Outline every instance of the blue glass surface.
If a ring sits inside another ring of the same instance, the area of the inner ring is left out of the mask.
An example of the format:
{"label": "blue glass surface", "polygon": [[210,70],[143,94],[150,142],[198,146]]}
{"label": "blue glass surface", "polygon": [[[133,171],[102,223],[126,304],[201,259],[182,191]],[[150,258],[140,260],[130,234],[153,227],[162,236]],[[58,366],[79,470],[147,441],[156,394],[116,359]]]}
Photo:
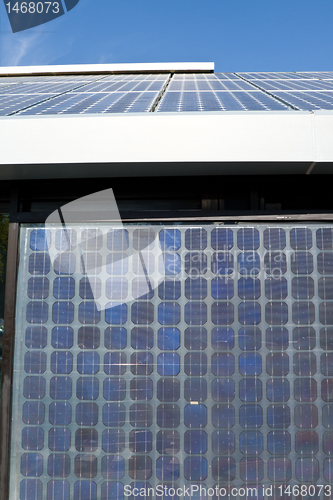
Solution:
{"label": "blue glass surface", "polygon": [[253,378],[247,378],[241,380],[239,384],[239,397],[241,401],[246,402],[256,402],[262,400],[262,383],[259,379]]}
{"label": "blue glass surface", "polygon": [[44,445],[44,432],[42,428],[38,427],[25,427],[22,431],[22,448],[26,450],[30,450],[37,451],[42,449]]}
{"label": "blue glass surface", "polygon": [[78,331],[78,345],[80,349],[96,349],[99,347],[100,343],[100,330],[96,327],[86,326],[88,327],[80,327]]}
{"label": "blue glass surface", "polygon": [[49,454],[47,462],[47,472],[50,477],[67,477],[70,472],[70,459],[68,455],[64,454],[56,453],[58,454]]}
{"label": "blue glass surface", "polygon": [[239,369],[241,374],[247,376],[256,376],[260,374],[262,370],[262,359],[260,354],[251,352],[247,352],[239,355]]}
{"label": "blue glass surface", "polygon": [[272,402],[285,402],[289,400],[290,394],[290,384],[288,380],[284,378],[274,378],[268,380],[266,386],[266,391],[268,400]]}
{"label": "blue glass surface", "polygon": [[48,305],[46,302],[38,301],[33,301],[35,302],[30,302],[27,306],[26,314],[26,318],[29,323],[37,324],[46,323],[48,319]]}
{"label": "blue glass surface", "polygon": [[233,323],[234,319],[234,305],[230,302],[214,302],[211,309],[212,320],[214,324],[219,325],[229,325]]}
{"label": "blue glass surface", "polygon": [[112,300],[122,300],[126,298],[128,293],[128,284],[126,279],[122,277],[118,276],[117,276],[107,279],[106,284],[106,297]]}
{"label": "blue glass surface", "polygon": [[214,277],[211,281],[211,293],[213,298],[219,300],[226,300],[231,299],[234,295],[234,282],[232,278],[226,277]]}
{"label": "blue glass surface", "polygon": [[179,323],[180,319],[180,307],[178,303],[174,302],[161,302],[158,307],[158,322],[163,325],[175,325]]}
{"label": "blue glass surface", "polygon": [[[147,430],[132,430],[129,435],[129,447],[132,452],[139,453],[149,453],[152,449],[152,433]],[[116,432],[122,432],[121,443],[121,448],[118,446],[118,451],[109,451],[112,452],[121,452],[125,447],[125,436],[123,431],[103,431],[106,432],[111,433],[111,435]],[[116,434],[114,440],[118,445],[119,441],[119,438]]]}
{"label": "blue glass surface", "polygon": [[261,330],[257,327],[244,327],[239,330],[238,335],[238,339],[239,347],[243,350],[256,350],[260,349],[261,345]]}
{"label": "blue glass surface", "polygon": [[240,407],[239,414],[239,418],[240,424],[244,429],[251,428],[260,428],[263,423],[263,411],[261,405],[249,404],[245,404]]}
{"label": "blue glass surface", "polygon": [[69,377],[56,376],[51,378],[50,383],[50,395],[52,399],[67,400],[71,398],[72,394],[72,379]]}
{"label": "blue glass surface", "polygon": [[76,270],[76,259],[74,254],[70,253],[60,253],[55,259],[53,264],[54,270],[56,274],[61,275],[66,274],[64,275],[73,274]]}
{"label": "blue glass surface", "polygon": [[292,475],[292,467],[291,462],[289,458],[271,458],[268,463],[268,474],[270,479],[274,481],[279,481],[281,482],[290,480]]}
{"label": "blue glass surface", "polygon": [[256,278],[251,277],[249,278],[241,278],[238,282],[238,295],[241,299],[245,300],[258,299],[260,296],[260,280]]}
{"label": "blue glass surface", "polygon": [[131,405],[130,410],[130,422],[133,427],[148,427],[152,425],[153,417],[153,410],[151,405],[147,403],[137,403]]}
{"label": "blue glass surface", "polygon": [[[296,426],[301,429],[306,428],[315,428],[318,424],[318,408],[313,404],[298,404],[294,411],[294,417]],[[326,421],[327,414],[325,410],[326,406],[323,406],[323,422],[325,426],[329,426],[329,417]],[[325,421],[328,424],[328,425],[325,425]]]}
{"label": "blue glass surface", "polygon": [[207,371],[207,357],[205,353],[199,353],[193,352],[191,353],[187,353],[184,358],[184,370],[186,374],[191,376],[205,375]]}
{"label": "blue glass surface", "polygon": [[176,375],[179,373],[180,369],[180,359],[178,354],[174,353],[162,353],[158,355],[157,361],[157,365],[158,373],[163,376],[166,375]]}
{"label": "blue glass surface", "polygon": [[[121,325],[125,323],[127,319],[127,304],[123,303],[113,302],[107,304],[107,308],[105,311],[105,321],[109,324]],[[99,313],[94,307],[94,302],[91,306],[93,312],[95,313],[97,322],[99,321]]]}
{"label": "blue glass surface", "polygon": [[205,431],[196,430],[192,430],[186,432],[184,436],[184,449],[186,453],[193,454],[201,454],[207,452],[207,435]]}
{"label": "blue glass surface", "polygon": [[185,296],[189,299],[197,300],[204,299],[206,298],[207,294],[207,280],[204,278],[200,277],[196,279],[191,278],[187,278],[185,281]]}
{"label": "blue glass surface", "polygon": [[120,252],[114,252],[114,253],[107,255],[107,257],[106,264],[107,262],[106,269],[109,275],[125,275],[128,269],[128,257],[126,253]]}
{"label": "blue glass surface", "polygon": [[51,240],[51,235],[49,230],[43,229],[34,229],[36,230],[31,231],[30,238],[30,248],[34,251],[46,251],[49,249]]}
{"label": "blue glass surface", "polygon": [[212,411],[212,423],[216,428],[227,427],[227,428],[235,426],[235,410],[232,405],[218,404],[213,406]]}
{"label": "blue glass surface", "polygon": [[101,465],[101,473],[104,478],[109,479],[120,479],[124,476],[125,468],[125,464],[124,460],[121,456],[113,455],[107,455],[102,458]]}
{"label": "blue glass surface", "polygon": [[238,310],[238,314],[239,320],[241,324],[248,325],[259,324],[261,320],[261,311],[260,304],[256,302],[252,302],[243,302],[239,304]]}
{"label": "blue glass surface", "polygon": [[24,361],[24,369],[26,373],[30,373],[37,374],[44,373],[46,369],[46,355],[44,352],[36,351],[29,351],[25,354]]}
{"label": "blue glass surface", "polygon": [[25,338],[25,344],[27,348],[34,349],[43,349],[47,344],[47,329],[43,326],[31,326],[26,329]]}
{"label": "blue glass surface", "polygon": [[231,252],[220,251],[213,254],[211,261],[211,269],[214,274],[223,275],[229,275],[233,273],[234,269],[234,258]]}
{"label": "blue glass surface", "polygon": [[281,454],[285,455],[290,453],[291,447],[291,437],[289,431],[272,431],[268,433],[267,440],[267,447],[269,452],[273,455],[277,455]]}
{"label": "blue glass surface", "polygon": [[195,327],[190,327],[185,330],[184,335],[184,344],[186,349],[191,350],[204,350],[207,346],[207,330],[202,327],[197,327],[193,326]]}
{"label": "blue glass surface", "polygon": [[52,425],[67,425],[71,422],[72,408],[70,404],[66,402],[65,403],[61,402],[52,402],[49,408],[49,420]]}
{"label": "blue glass surface", "polygon": [[243,252],[238,255],[238,270],[240,274],[249,277],[253,277],[260,272],[260,255],[256,252]]}
{"label": "blue glass surface", "polygon": [[20,500],[42,500],[42,483],[40,480],[36,479],[24,479],[20,484]]}
{"label": "blue glass surface", "polygon": [[52,335],[51,340],[52,346],[56,349],[70,349],[73,345],[73,329],[70,327],[66,326],[62,326],[58,327],[54,327],[52,330]]}
{"label": "blue glass surface", "polygon": [[34,253],[30,255],[28,265],[29,273],[33,275],[44,275],[49,273],[50,269],[50,258],[48,253]]}
{"label": "blue glass surface", "polygon": [[233,374],[235,369],[235,362],[234,355],[230,353],[215,353],[212,357],[212,363],[211,368],[214,375],[221,376],[229,376]]}
{"label": "blue glass surface", "polygon": [[26,399],[41,399],[45,396],[46,384],[45,378],[41,376],[29,376],[25,377],[23,385],[23,394]]}
{"label": "blue glass surface", "polygon": [[184,385],[184,396],[187,401],[203,401],[207,399],[207,381],[203,378],[193,377],[189,377],[191,378],[186,379]]}
{"label": "blue glass surface", "polygon": [[[89,426],[95,426],[98,421],[98,407],[96,403],[80,403],[76,405],[75,420],[78,425]],[[103,408],[103,418],[104,416],[104,410],[106,404]]]}
{"label": "blue glass surface", "polygon": [[56,479],[48,482],[47,489],[47,500],[55,500],[53,499],[62,500],[69,500],[69,483],[65,480]]}
{"label": "blue glass surface", "polygon": [[227,455],[232,454],[235,450],[235,437],[234,432],[230,431],[215,431],[212,435],[212,448],[213,452],[217,455]]}
{"label": "blue glass surface", "polygon": [[[89,375],[96,374],[99,370],[100,360],[99,353],[92,351],[94,352],[82,352],[78,354],[77,359],[77,369],[80,374],[85,374]],[[104,366],[106,364],[104,360]],[[110,352],[106,354],[111,354]]]}
{"label": "blue glass surface", "polygon": [[102,415],[103,424],[106,426],[116,427],[120,427],[125,424],[126,415],[126,411],[125,406],[121,403],[108,403],[103,406]]}
{"label": "blue glass surface", "polygon": [[189,252],[185,254],[185,258],[184,262],[185,268],[185,272],[194,279],[198,277],[198,276],[207,272],[207,256],[204,252],[200,252],[192,251],[194,252]]}
{"label": "blue glass surface", "polygon": [[160,247],[161,245],[162,250],[170,250],[170,251],[179,249],[181,244],[181,234],[179,230],[177,229],[164,229],[159,232]]}
{"label": "blue glass surface", "polygon": [[215,457],[212,462],[212,475],[215,480],[219,482],[227,482],[231,481],[235,478],[236,472],[236,464],[235,460],[231,457]]}
{"label": "blue glass surface", "polygon": [[233,246],[233,232],[231,229],[227,228],[222,228],[218,227],[220,228],[214,228],[212,232],[211,233],[211,243],[212,247],[216,250],[230,250]]}
{"label": "blue glass surface", "polygon": [[288,293],[287,280],[283,277],[270,277],[265,280],[265,295],[268,299],[272,300],[285,299]]}
{"label": "blue glass surface", "polygon": [[151,379],[147,378],[135,378],[130,381],[130,396],[132,400],[148,400],[152,399],[153,393],[153,384]]}
{"label": "blue glass surface", "polygon": [[217,327],[212,330],[212,347],[217,350],[229,350],[233,348],[234,346],[234,332],[232,328],[225,328]]}
{"label": "blue glass surface", "polygon": [[158,296],[163,300],[175,300],[179,298],[181,294],[181,281],[177,279],[165,279],[158,287]]}
{"label": "blue glass surface", "polygon": [[[126,393],[126,380],[119,378],[105,378],[103,384],[103,394],[104,398],[108,401],[120,401],[125,399]],[[88,392],[82,392],[83,396],[85,393],[90,398],[86,397],[83,399],[96,399],[98,396],[98,379],[85,382],[86,387],[87,385]],[[94,384],[91,386],[92,382]]]}
{"label": "blue glass surface", "polygon": [[228,402],[233,400],[235,396],[235,385],[233,379],[222,378],[212,380],[212,396],[214,401],[221,402]]}
{"label": "blue glass surface", "polygon": [[73,322],[74,318],[74,304],[71,302],[56,302],[53,304],[52,311],[52,319],[54,323],[59,324],[68,324]]}
{"label": "blue glass surface", "polygon": [[293,228],[290,233],[290,243],[292,248],[296,250],[306,250],[311,248],[312,244],[312,234],[310,229],[308,228]]}
{"label": "blue glass surface", "polygon": [[77,481],[74,485],[74,500],[97,500],[97,486],[95,482],[91,481],[84,480],[82,481]]}
{"label": "blue glass surface", "polygon": [[48,447],[53,451],[68,451],[70,447],[71,441],[71,433],[69,429],[65,427],[54,427],[49,430],[48,435]]}
{"label": "blue glass surface", "polygon": [[123,251],[127,249],[129,245],[129,238],[128,231],[125,229],[113,229],[107,232],[107,248],[112,251]]}
{"label": "blue glass surface", "polygon": [[245,455],[258,455],[262,453],[263,449],[263,434],[259,431],[243,431],[240,435],[239,439],[240,439],[239,443],[240,451]]}
{"label": "blue glass surface", "polygon": [[159,479],[166,481],[170,481],[178,479],[180,474],[180,467],[179,460],[175,457],[169,457],[161,457],[157,459],[156,466],[156,474]]}
{"label": "blue glass surface", "polygon": [[105,330],[104,335],[104,339],[105,347],[108,349],[123,349],[126,347],[127,343],[127,333],[124,327],[109,327]]}
{"label": "blue glass surface", "polygon": [[43,458],[41,454],[35,453],[24,453],[21,458],[21,475],[28,477],[40,477],[43,472]]}
{"label": "blue glass surface", "polygon": [[36,276],[29,279],[28,281],[27,294],[29,298],[34,299],[44,299],[48,297],[49,293],[49,282],[48,278]]}
{"label": "blue glass surface", "polygon": [[131,355],[131,364],[130,362],[131,372],[135,375],[150,375],[153,370],[153,357],[151,353],[147,352],[136,352]]}
{"label": "blue glass surface", "polygon": [[199,404],[197,405],[186,405],[184,411],[184,422],[187,427],[192,428],[202,428],[206,426],[207,422],[207,409],[205,405]]}
{"label": "blue glass surface", "polygon": [[[126,355],[122,352],[107,352],[104,357],[104,372],[109,375],[121,375],[125,373],[127,365],[126,362]],[[89,353],[89,355],[92,359],[86,370],[92,369],[91,373],[97,373],[99,366],[99,360],[96,356],[97,353]],[[85,371],[85,373],[89,373],[89,371]],[[87,353],[83,353],[86,355]]]}
{"label": "blue glass surface", "polygon": [[203,457],[187,457],[184,462],[184,474],[185,478],[191,481],[201,481],[207,479],[207,471],[208,467],[207,464],[207,460]]}
{"label": "blue glass surface", "polygon": [[67,351],[56,351],[51,354],[51,369],[52,373],[61,374],[68,374],[72,371],[73,365],[73,356],[71,352]]}
{"label": "blue glass surface", "polygon": [[54,280],[53,285],[53,296],[57,299],[71,299],[74,297],[75,291],[75,280],[71,277],[59,277]]}
{"label": "blue glass surface", "polygon": [[44,422],[45,418],[45,405],[40,402],[36,402],[28,401],[23,404],[22,420],[25,424],[30,425],[40,425]]}
{"label": "blue glass surface", "polygon": [[172,455],[177,453],[180,449],[180,436],[178,432],[173,430],[164,430],[157,433],[156,443],[156,447],[157,451],[161,454],[170,454]]}
{"label": "blue glass surface", "polygon": [[257,229],[253,228],[242,228],[237,231],[237,245],[240,250],[249,250],[254,249],[254,250],[258,248],[260,243],[259,231]]}
{"label": "blue glass surface", "polygon": [[264,238],[264,246],[266,249],[271,250],[284,249],[286,245],[286,234],[283,228],[268,228],[266,229],[265,229],[263,234]]}
{"label": "blue glass surface", "polygon": [[270,427],[275,428],[286,428],[290,426],[291,420],[290,411],[290,407],[285,405],[270,405],[267,410],[267,423]]}
{"label": "blue glass surface", "polygon": [[153,347],[154,343],[154,337],[153,330],[149,327],[143,328],[145,327],[137,327],[131,330],[131,345],[133,349],[150,349]]}

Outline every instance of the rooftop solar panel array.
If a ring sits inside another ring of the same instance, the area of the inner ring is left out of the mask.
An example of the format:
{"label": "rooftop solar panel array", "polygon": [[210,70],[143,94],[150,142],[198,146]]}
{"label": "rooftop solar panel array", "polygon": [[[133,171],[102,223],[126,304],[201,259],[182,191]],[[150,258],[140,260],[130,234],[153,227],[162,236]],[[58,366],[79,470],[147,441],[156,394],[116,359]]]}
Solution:
{"label": "rooftop solar panel array", "polygon": [[297,73],[287,72],[274,73],[270,72],[250,72],[246,73],[199,73],[153,74],[75,75],[0,77],[0,116],[17,115],[82,114],[93,113],[218,111],[246,111],[305,110],[332,109],[333,87],[333,72],[302,72]]}
{"label": "rooftop solar panel array", "polygon": [[[280,494],[278,487],[305,485],[304,498],[328,498],[333,476],[333,230],[331,224],[240,225],[129,225],[122,227],[104,224],[75,224],[66,229],[56,224],[48,230],[40,226],[28,225],[21,228],[14,365],[11,485],[11,500],[125,500],[134,488],[167,487],[225,488],[226,493],[219,495],[196,494],[195,498],[227,499],[229,488],[258,487],[258,493],[245,497],[254,500],[263,499],[262,486],[274,486],[277,493],[266,498],[289,499],[291,494]],[[93,286],[82,272],[82,260],[94,268]],[[192,496],[165,494],[164,499],[181,500]],[[100,303],[110,302],[104,311],[98,308],[94,298]],[[77,245],[82,246],[82,259],[76,254]],[[106,269],[105,280],[101,279],[102,268]],[[229,498],[243,498],[234,493]]]}

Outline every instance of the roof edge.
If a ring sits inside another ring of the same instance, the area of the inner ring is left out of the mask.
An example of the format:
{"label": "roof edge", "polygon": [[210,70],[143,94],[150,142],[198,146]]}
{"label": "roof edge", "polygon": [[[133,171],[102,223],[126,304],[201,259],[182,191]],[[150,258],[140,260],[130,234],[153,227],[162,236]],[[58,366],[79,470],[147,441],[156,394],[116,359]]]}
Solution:
{"label": "roof edge", "polygon": [[214,72],[214,62],[179,62],[171,63],[127,63],[105,64],[92,64],[60,65],[30,66],[22,66],[0,67],[0,76],[20,76],[47,75],[90,74],[106,74],[129,73],[174,73],[178,72],[185,73],[189,73]]}

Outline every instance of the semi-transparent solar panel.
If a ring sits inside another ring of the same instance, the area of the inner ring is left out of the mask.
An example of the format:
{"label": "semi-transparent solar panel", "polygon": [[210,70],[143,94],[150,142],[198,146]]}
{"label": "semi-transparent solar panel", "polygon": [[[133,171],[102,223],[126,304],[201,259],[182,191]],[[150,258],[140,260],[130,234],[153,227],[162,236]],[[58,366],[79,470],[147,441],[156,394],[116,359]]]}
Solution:
{"label": "semi-transparent solar panel", "polygon": [[296,107],[301,110],[305,110],[326,109],[328,110],[333,109],[333,91],[322,91],[310,92],[312,91],[304,92],[284,92],[274,91],[274,95],[282,99],[286,102]]}
{"label": "semi-transparent solar panel", "polygon": [[167,90],[161,99],[156,109],[157,112],[170,111],[220,111],[251,110],[286,110],[288,107],[272,97],[262,92],[258,91],[188,91],[180,92]]}
{"label": "semi-transparent solar panel", "polygon": [[[294,225],[128,225],[124,227],[99,224],[92,225],[54,226],[47,231],[41,226],[21,227],[14,364],[11,473],[11,498],[23,500],[123,500],[128,496],[135,498],[134,488],[167,487],[164,498],[187,495],[170,494],[170,488],[192,487],[195,497],[206,498],[207,494],[195,492],[197,487],[226,489],[220,496],[227,497],[232,488],[255,487],[259,491],[252,498],[263,498],[262,487],[289,485],[326,485],[333,481],[333,369],[333,226],[328,224]],[[101,311],[94,301],[90,282],[82,272],[82,262],[94,263],[94,288],[101,303],[107,299],[109,306]],[[85,251],[79,259],[74,249],[81,242]],[[103,265],[108,273],[106,281],[101,280]]]}
{"label": "semi-transparent solar panel", "polygon": [[157,92],[111,92],[110,93],[100,92],[93,93],[83,92],[79,93],[71,92],[55,98],[20,113],[20,115],[59,114],[94,113],[111,113],[134,112],[145,112],[150,110],[159,93]]}

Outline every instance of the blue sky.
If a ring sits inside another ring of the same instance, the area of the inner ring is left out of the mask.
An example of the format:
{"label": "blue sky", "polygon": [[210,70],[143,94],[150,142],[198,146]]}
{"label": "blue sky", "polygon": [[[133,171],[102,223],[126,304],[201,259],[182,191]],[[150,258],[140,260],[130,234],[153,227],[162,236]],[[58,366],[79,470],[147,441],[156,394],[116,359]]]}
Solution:
{"label": "blue sky", "polygon": [[11,32],[4,5],[0,4],[1,29],[0,40],[1,66],[93,63],[215,61],[215,71],[301,71],[333,70],[333,0],[167,0],[80,0],[79,4],[70,12],[59,18],[39,27],[15,34]]}

